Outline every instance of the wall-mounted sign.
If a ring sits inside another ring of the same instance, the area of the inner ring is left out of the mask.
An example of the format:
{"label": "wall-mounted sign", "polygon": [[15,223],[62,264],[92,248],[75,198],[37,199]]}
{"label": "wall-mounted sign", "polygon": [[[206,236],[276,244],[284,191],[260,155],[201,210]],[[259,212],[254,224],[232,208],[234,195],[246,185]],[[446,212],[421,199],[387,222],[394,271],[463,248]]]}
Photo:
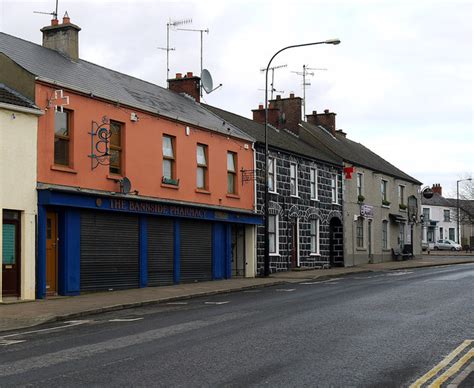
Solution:
{"label": "wall-mounted sign", "polygon": [[141,213],[148,213],[160,215],[183,217],[204,218],[208,217],[207,211],[202,209],[191,208],[175,205],[170,205],[145,202],[122,199],[110,199],[110,209]]}
{"label": "wall-mounted sign", "polygon": [[374,214],[373,211],[373,207],[368,205],[361,205],[360,210],[360,215],[365,218],[373,218]]}

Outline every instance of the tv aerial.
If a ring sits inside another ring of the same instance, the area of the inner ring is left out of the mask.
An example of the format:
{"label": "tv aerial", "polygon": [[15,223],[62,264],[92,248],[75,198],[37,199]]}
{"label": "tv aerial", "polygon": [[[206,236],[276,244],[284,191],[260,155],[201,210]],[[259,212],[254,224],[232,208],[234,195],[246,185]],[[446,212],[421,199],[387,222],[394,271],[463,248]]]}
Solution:
{"label": "tv aerial", "polygon": [[[273,92],[279,92],[283,93],[283,91],[277,91],[274,87],[274,71],[277,69],[287,67],[287,64],[283,64],[285,65],[279,65],[271,67],[268,69],[272,71],[270,88],[271,94],[271,100],[273,100]],[[262,72],[266,72],[266,68],[263,68],[259,70]]]}
{"label": "tv aerial", "polygon": [[170,28],[175,30],[177,26],[188,24],[192,23],[192,19],[184,19],[172,21],[170,18],[169,20],[166,26],[167,26],[167,43],[166,47],[158,47],[158,49],[165,50],[167,54],[167,73],[166,80],[170,79],[169,78],[169,52],[171,51],[175,51],[175,48],[170,48],[169,45],[169,36]]}
{"label": "tv aerial", "polygon": [[52,15],[53,17],[53,19],[57,19],[58,13],[58,0],[56,0],[56,6],[54,11],[53,12],[49,12],[33,11],[33,13],[41,14]]}
{"label": "tv aerial", "polygon": [[203,69],[201,73],[201,91],[203,88],[205,92],[206,91],[207,94],[213,93],[212,92],[221,87],[223,86],[220,83],[217,87],[213,88],[213,82],[212,77],[210,73],[207,69]]}
{"label": "tv aerial", "polygon": [[310,68],[305,65],[303,65],[303,70],[302,72],[296,71],[292,71],[292,73],[294,73],[300,76],[302,76],[303,80],[302,84],[303,88],[303,117],[305,120],[306,116],[306,100],[305,96],[306,86],[310,86],[311,84],[310,82],[306,82],[306,77],[309,76],[313,76],[316,74],[313,72],[311,72],[307,70],[320,71],[326,71],[329,69],[325,68]]}

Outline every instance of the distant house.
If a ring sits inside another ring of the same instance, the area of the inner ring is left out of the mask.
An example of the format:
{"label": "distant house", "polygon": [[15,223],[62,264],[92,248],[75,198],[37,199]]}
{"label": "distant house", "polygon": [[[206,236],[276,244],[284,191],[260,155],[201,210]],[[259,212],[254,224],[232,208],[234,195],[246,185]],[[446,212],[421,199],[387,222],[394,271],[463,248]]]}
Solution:
{"label": "distant house", "polygon": [[34,102],[3,84],[0,84],[0,223],[1,227],[0,244],[2,271],[0,278],[0,302],[7,300],[12,297],[24,300],[30,300],[35,298],[35,233],[37,210],[36,181],[37,157],[37,137],[38,119],[43,113]]}
{"label": "distant house", "polygon": [[420,191],[421,182],[405,173],[366,147],[347,138],[345,132],[336,129],[336,114],[327,110],[322,113],[314,112],[307,116],[307,122],[301,123],[301,127],[310,132],[316,141],[344,160],[345,177],[343,182],[344,230],[344,264],[347,266],[388,261],[393,259],[392,253],[405,251],[416,255],[421,253]]}
{"label": "distant house", "polygon": [[[279,96],[270,102],[270,123],[268,133],[269,155],[269,222],[270,268],[271,272],[287,270],[294,268],[314,268],[332,266],[339,266],[344,264],[342,240],[342,159],[325,149],[299,127],[301,119],[301,99],[291,94],[289,98],[283,99]],[[265,164],[264,112],[263,105],[253,111],[254,121],[218,108],[206,105],[207,108],[226,121],[238,127],[255,139],[256,160],[254,177],[256,184],[256,208],[259,214],[263,214],[265,186],[264,174]],[[257,236],[258,272],[263,273],[264,257],[264,229],[259,225]]]}
{"label": "distant house", "polygon": [[[468,246],[474,249],[474,201],[459,199],[459,224],[458,221],[458,210],[457,205],[458,203],[456,198],[445,198],[442,194],[442,188],[440,184],[432,185],[433,197],[429,199],[422,197],[423,229],[423,242],[429,244],[433,249],[433,245],[437,240],[444,239],[448,239],[460,243],[464,247]],[[459,226],[459,236],[458,233],[458,224]]]}
{"label": "distant house", "polygon": [[[241,180],[240,169],[249,170],[254,166],[253,138],[230,123],[223,124],[222,120],[199,104],[199,79],[188,73],[169,80],[170,90],[80,59],[78,43],[79,28],[66,16],[61,23],[54,18],[51,25],[43,28],[43,47],[0,32],[0,81],[25,96],[46,112],[38,121],[37,189],[38,201],[38,250],[36,266],[37,298],[53,295],[74,295],[89,291],[122,289],[229,278],[233,276],[255,276],[255,226],[263,222],[254,209],[254,185]],[[22,149],[8,165],[29,162],[33,153]],[[18,141],[8,141],[9,146],[21,143],[27,135],[21,132]],[[30,197],[34,195],[33,177],[26,175],[31,187]],[[22,209],[19,204],[1,204],[9,209]],[[27,210],[28,214],[34,219],[35,210]],[[36,170],[32,163],[27,174]],[[9,185],[1,181],[2,190]]]}

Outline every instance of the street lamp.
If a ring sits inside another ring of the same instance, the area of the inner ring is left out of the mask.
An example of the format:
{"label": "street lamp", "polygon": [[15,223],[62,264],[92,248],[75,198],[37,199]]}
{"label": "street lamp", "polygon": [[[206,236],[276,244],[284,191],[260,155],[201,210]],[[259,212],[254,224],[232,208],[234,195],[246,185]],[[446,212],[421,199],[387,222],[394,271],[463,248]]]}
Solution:
{"label": "street lamp", "polygon": [[471,181],[472,179],[473,178],[469,178],[465,179],[457,180],[456,185],[457,183],[457,243],[460,244],[460,239],[459,235],[460,229],[460,215],[459,196],[459,183],[465,181]]}
{"label": "street lamp", "polygon": [[265,167],[264,171],[265,177],[264,206],[264,216],[265,220],[264,227],[264,237],[265,241],[264,248],[264,276],[270,276],[269,245],[269,234],[268,236],[269,228],[269,197],[268,174],[268,122],[268,72],[273,59],[280,53],[288,49],[322,44],[327,44],[336,45],[340,43],[340,39],[330,39],[324,41],[309,43],[293,45],[285,47],[276,52],[271,58],[265,70],[265,104],[264,106],[265,112]]}

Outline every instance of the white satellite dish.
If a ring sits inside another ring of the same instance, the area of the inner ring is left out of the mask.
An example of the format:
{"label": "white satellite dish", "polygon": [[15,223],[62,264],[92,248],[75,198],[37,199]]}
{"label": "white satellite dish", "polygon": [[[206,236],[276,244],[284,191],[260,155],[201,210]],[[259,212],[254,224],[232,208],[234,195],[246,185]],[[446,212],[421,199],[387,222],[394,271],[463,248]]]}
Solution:
{"label": "white satellite dish", "polygon": [[203,69],[201,75],[201,81],[203,89],[209,94],[210,93],[213,91],[213,81],[210,73],[207,69]]}

